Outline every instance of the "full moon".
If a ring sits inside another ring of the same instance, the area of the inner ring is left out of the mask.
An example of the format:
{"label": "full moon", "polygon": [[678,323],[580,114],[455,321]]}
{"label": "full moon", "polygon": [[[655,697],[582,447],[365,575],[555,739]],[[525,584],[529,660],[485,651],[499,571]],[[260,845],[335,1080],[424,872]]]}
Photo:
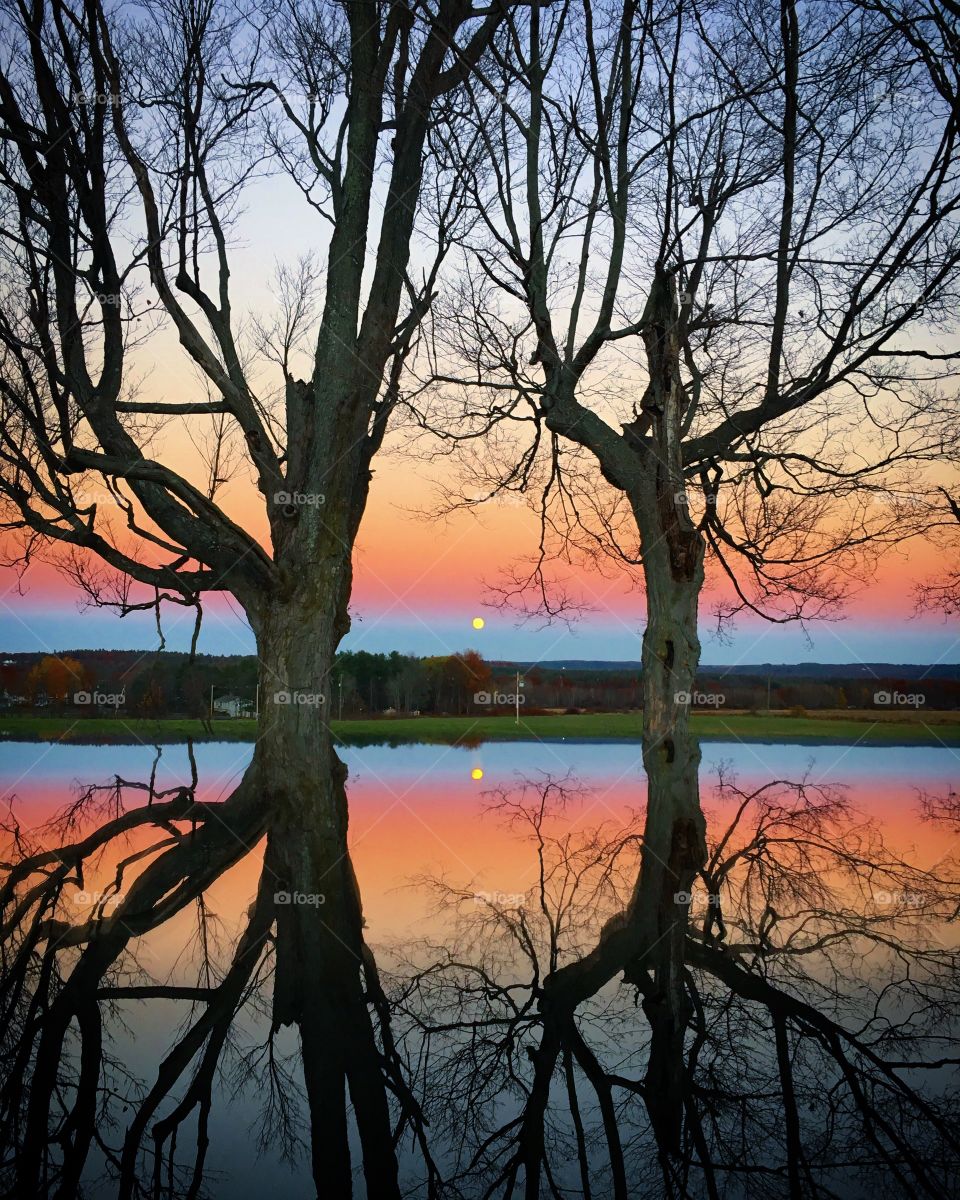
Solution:
{"label": "full moon", "polygon": [[475,780],[479,780],[483,778],[483,770],[480,768],[474,768],[471,772],[471,778]]}
{"label": "full moon", "polygon": [[485,622],[482,617],[475,617],[472,621],[472,625],[474,629],[479,630],[484,628]]}

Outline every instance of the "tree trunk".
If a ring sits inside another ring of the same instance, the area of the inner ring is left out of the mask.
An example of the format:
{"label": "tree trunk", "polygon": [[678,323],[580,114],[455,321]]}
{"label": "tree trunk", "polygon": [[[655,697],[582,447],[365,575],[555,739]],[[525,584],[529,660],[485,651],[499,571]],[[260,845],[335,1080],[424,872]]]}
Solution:
{"label": "tree trunk", "polygon": [[691,571],[676,572],[660,551],[666,542],[645,557],[647,588],[647,625],[643,636],[642,679],[644,709],[643,759],[649,785],[640,882],[635,901],[638,921],[646,927],[649,950],[639,965],[644,973],[652,971],[652,979],[636,980],[645,992],[643,1007],[651,1026],[651,1046],[645,1082],[648,1108],[660,1145],[671,1153],[678,1153],[683,1106],[684,1068],[684,1037],[691,1010],[684,985],[684,949],[691,887],[705,859],[705,825],[699,802],[698,773],[701,749],[688,724],[700,650],[697,634],[697,604],[702,581],[702,557],[695,556]]}
{"label": "tree trunk", "polygon": [[645,337],[650,382],[641,407],[651,435],[640,451],[642,468],[632,501],[640,534],[647,601],[647,622],[642,646],[643,758],[648,781],[648,801],[640,878],[634,899],[635,919],[646,928],[648,948],[639,962],[635,981],[644,993],[643,1007],[651,1026],[651,1043],[646,1080],[647,1106],[658,1142],[668,1154],[679,1153],[685,1082],[684,1037],[691,1010],[684,983],[684,949],[691,887],[706,858],[705,829],[698,791],[699,746],[689,727],[700,649],[697,628],[698,599],[703,583],[704,542],[701,533],[694,526],[687,507],[681,457],[680,424],[687,404],[680,377],[676,306],[673,280],[658,275],[646,310],[652,324]]}
{"label": "tree trunk", "polygon": [[[256,753],[258,775],[270,809],[265,867],[274,880],[277,932],[273,1009],[274,1028],[295,1023],[300,1031],[306,1087],[311,1114],[313,1172],[319,1195],[341,1197],[353,1194],[348,1134],[347,1088],[359,1132],[367,1195],[399,1199],[398,1174],[379,1047],[362,985],[363,923],[360,897],[347,846],[348,812],[345,785],[348,771],[335,752],[331,730],[331,664],[345,624],[345,606],[331,602],[339,591],[336,572],[326,573],[326,596],[296,594],[281,606],[271,606],[257,627],[264,701]],[[348,557],[341,570],[349,573]]]}

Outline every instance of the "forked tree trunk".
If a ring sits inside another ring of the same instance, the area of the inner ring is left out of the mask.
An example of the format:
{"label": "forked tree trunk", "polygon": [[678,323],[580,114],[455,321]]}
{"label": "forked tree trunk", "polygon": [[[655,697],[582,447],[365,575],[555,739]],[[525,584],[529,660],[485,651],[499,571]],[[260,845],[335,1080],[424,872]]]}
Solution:
{"label": "forked tree trunk", "polygon": [[684,1038],[690,1011],[684,983],[684,954],[689,909],[684,900],[706,858],[705,829],[698,789],[699,746],[690,729],[690,711],[700,653],[696,612],[704,578],[704,538],[690,517],[686,501],[682,454],[683,421],[688,405],[680,368],[680,325],[675,278],[658,266],[642,318],[649,379],[636,419],[623,427],[623,440],[611,441],[610,431],[595,423],[584,433],[584,411],[564,404],[562,394],[544,404],[549,429],[591,447],[606,478],[629,498],[640,537],[648,607],[642,654],[644,718],[642,750],[648,781],[648,804],[640,871],[627,909],[608,920],[594,949],[575,963],[566,964],[545,979],[541,1009],[554,1039],[544,1036],[543,1047],[555,1046],[577,1006],[619,971],[640,990],[652,1033],[644,1097],[661,1150],[672,1155],[680,1149],[685,1085]]}

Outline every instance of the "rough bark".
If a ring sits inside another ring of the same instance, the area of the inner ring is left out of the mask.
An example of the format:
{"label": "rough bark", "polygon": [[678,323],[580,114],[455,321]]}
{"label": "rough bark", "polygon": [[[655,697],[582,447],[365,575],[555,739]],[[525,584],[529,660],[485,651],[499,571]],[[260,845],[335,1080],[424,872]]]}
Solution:
{"label": "rough bark", "polygon": [[684,1037],[691,1010],[684,985],[684,951],[689,903],[684,899],[706,857],[705,828],[698,789],[699,745],[689,726],[700,648],[697,630],[698,597],[703,583],[704,541],[689,516],[683,485],[680,425],[686,402],[681,380],[674,280],[658,271],[644,315],[651,322],[644,336],[650,382],[641,404],[641,419],[651,431],[639,450],[642,468],[632,504],[640,533],[647,602],[647,619],[642,648],[642,679],[644,706],[643,759],[648,781],[648,802],[640,878],[633,902],[637,920],[647,929],[647,949],[632,977],[644,991],[643,1007],[651,1026],[651,1044],[645,1091],[650,1117],[661,1146],[670,1153],[679,1153],[683,1109]]}

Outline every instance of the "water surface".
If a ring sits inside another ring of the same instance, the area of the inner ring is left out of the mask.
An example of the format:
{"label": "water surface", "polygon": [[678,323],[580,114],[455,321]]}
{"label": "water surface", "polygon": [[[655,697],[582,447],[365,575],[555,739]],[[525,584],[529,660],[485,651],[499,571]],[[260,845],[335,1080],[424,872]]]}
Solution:
{"label": "water surface", "polygon": [[[550,780],[563,787],[564,803],[550,813],[550,833],[577,837],[598,829],[608,836],[639,825],[645,800],[645,777],[638,746],[626,743],[502,742],[472,748],[420,745],[342,749],[341,755],[349,770],[350,848],[362,895],[368,942],[390,967],[414,945],[447,937],[450,915],[437,915],[437,894],[426,880],[441,880],[475,897],[479,917],[489,897],[522,903],[537,894],[538,866],[528,826],[505,818],[503,803]],[[736,797],[715,791],[721,777],[743,794],[781,782],[844,797],[852,821],[874,822],[889,848],[928,869],[956,851],[957,834],[920,818],[923,796],[955,793],[960,777],[960,754],[951,748],[769,745],[730,741],[704,744],[701,769],[702,795],[711,830],[719,830],[736,809]],[[56,836],[48,824],[89,785],[153,779],[156,792],[189,785],[196,769],[199,800],[222,801],[242,778],[254,748],[229,742],[167,747],[0,743],[0,795],[23,833],[53,842]],[[304,1156],[292,1166],[279,1164],[277,1145],[257,1146],[259,1102],[256,1073],[244,1080],[240,1072],[221,1078],[211,1120],[208,1177],[213,1195],[299,1197],[314,1194]],[[112,1051],[134,1075],[150,1081],[157,1063],[173,1043],[184,1014],[178,1003],[161,1000],[123,1005],[123,1022],[112,1031]],[[152,978],[189,985],[196,984],[197,916],[191,909],[167,922],[137,946],[137,961]],[[263,845],[255,845],[208,890],[203,903],[228,950],[242,926],[262,871]],[[79,920],[115,873],[118,852],[103,858],[73,891]],[[252,1013],[244,1034],[248,1047],[264,1036],[265,1017]],[[136,853],[155,832],[131,835],[121,853]],[[294,1039],[284,1030],[277,1042],[296,1059]],[[114,1195],[100,1190],[90,1169],[91,1197]]]}

